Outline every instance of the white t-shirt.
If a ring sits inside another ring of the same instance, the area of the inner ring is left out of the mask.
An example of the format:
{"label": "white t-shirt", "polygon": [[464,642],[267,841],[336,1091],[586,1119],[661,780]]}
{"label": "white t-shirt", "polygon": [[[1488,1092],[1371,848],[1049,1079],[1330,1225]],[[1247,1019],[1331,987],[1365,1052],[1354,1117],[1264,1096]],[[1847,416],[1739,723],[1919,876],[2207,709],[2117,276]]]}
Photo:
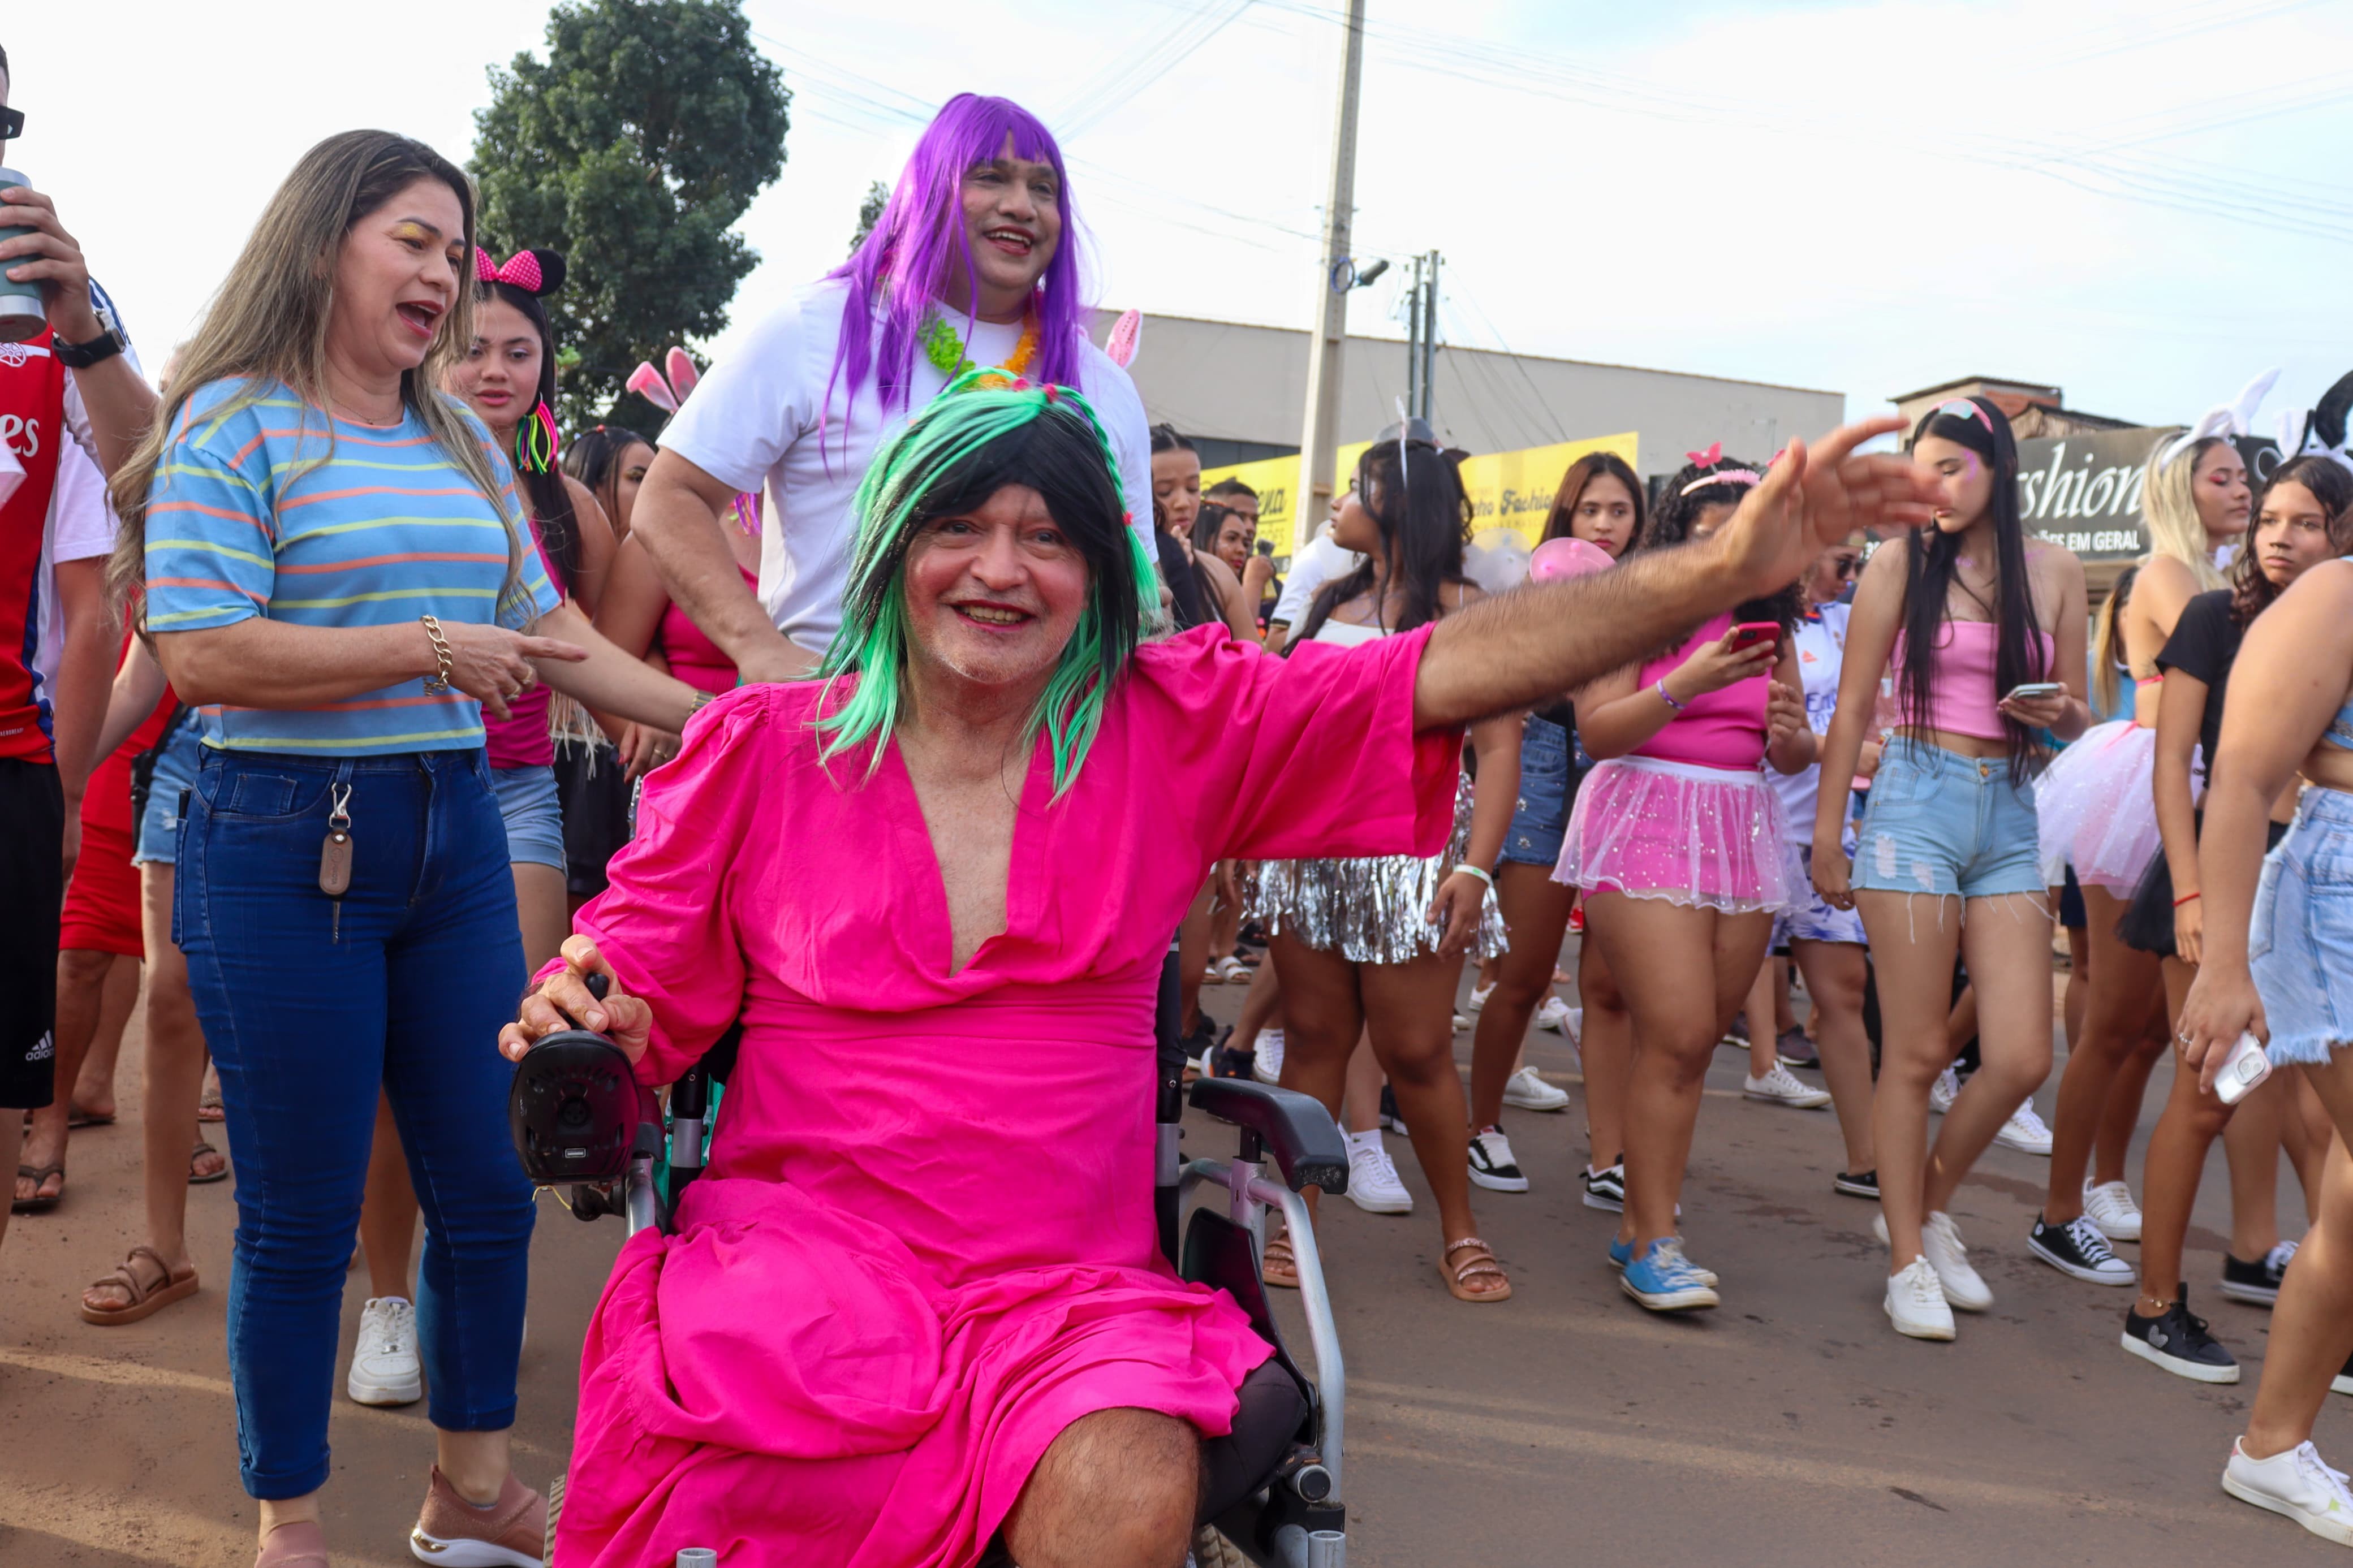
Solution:
{"label": "white t-shirt", "polygon": [[[1835,708],[1851,605],[1831,601],[1816,607],[1819,617],[1799,620],[1792,638],[1800,674],[1809,726],[1818,736],[1827,733]],[[1767,767],[1765,777],[1779,797],[1785,816],[1786,837],[1792,844],[1811,845],[1821,772],[1818,764],[1794,774],[1781,774]]]}
{"label": "white t-shirt", "polygon": [[1269,621],[1296,627],[1303,621],[1318,591],[1327,583],[1354,570],[1363,560],[1362,555],[1337,545],[1324,531],[1292,558],[1283,591]]}
{"label": "white t-shirt", "polygon": [[[52,699],[64,636],[64,614],[54,587],[54,567],[57,563],[88,560],[111,554],[119,524],[111,503],[103,473],[95,460],[95,437],[73,373],[68,371],[63,411],[73,443],[60,451],[49,505],[45,518],[43,548],[36,569],[37,619],[33,665],[37,701]],[[111,321],[118,320],[111,300],[93,280],[91,287],[92,304]],[[135,373],[144,374],[134,351],[126,346],[122,356]]]}
{"label": "white t-shirt", "polygon": [[[759,595],[779,631],[805,651],[823,652],[839,627],[856,527],[854,496],[880,445],[940,393],[947,381],[919,350],[913,357],[908,405],[883,415],[872,373],[848,406],[839,385],[824,408],[849,284],[828,279],[810,285],[754,328],[733,355],[712,367],[663,432],[659,443],[739,491],[767,488]],[[1149,554],[1152,513],[1149,435],[1143,405],[1127,374],[1089,341],[1082,349],[1080,384],[1103,423],[1119,466],[1125,508]],[[965,353],[977,365],[1005,363],[1018,348],[1019,325],[979,322],[942,309],[948,325],[969,337]]]}

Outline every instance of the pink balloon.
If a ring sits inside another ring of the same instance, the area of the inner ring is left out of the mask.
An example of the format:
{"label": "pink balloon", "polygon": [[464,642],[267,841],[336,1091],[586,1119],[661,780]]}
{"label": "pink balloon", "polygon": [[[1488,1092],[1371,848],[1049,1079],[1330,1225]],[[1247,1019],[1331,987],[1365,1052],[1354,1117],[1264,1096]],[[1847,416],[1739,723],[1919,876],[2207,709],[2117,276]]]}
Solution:
{"label": "pink balloon", "polygon": [[1589,542],[1566,537],[1546,541],[1536,547],[1530,556],[1528,574],[1530,580],[1538,582],[1568,579],[1606,570],[1614,564],[1613,557]]}

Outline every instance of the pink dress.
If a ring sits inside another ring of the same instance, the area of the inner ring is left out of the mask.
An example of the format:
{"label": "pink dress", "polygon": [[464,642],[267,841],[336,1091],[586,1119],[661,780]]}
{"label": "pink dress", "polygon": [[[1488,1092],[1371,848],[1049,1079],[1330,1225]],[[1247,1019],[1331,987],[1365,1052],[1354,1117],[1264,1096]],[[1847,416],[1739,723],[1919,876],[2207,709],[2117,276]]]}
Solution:
{"label": "pink dress", "polygon": [[1044,1448],[1074,1418],[1107,1407],[1155,1408],[1216,1436],[1229,1430],[1239,1383],[1271,1352],[1227,1298],[1177,1280],[1158,1253],[1153,1207],[1154,995],[1169,938],[1214,860],[1438,852],[1451,829],[1460,732],[1412,733],[1412,689],[1426,631],[1353,650],[1305,646],[1285,662],[1207,626],[1138,650],[1072,789],[1057,802],[1042,736],[1024,790],[1010,864],[1006,929],[951,975],[951,932],[938,862],[897,749],[862,783],[863,756],[817,765],[813,683],[742,687],[695,718],[680,757],[648,780],[638,838],[611,862],[611,887],[576,919],[656,1017],[642,1080],[669,1082],[742,1013],[746,1033],[706,1175],[688,1192],[677,1235],[638,1234],[621,1251],[584,1345],[577,1431],[558,1544],[567,1567],[668,1564],[681,1546],[711,1546],[731,1568],[826,1563],[874,1568],[972,1563],[997,1530]]}

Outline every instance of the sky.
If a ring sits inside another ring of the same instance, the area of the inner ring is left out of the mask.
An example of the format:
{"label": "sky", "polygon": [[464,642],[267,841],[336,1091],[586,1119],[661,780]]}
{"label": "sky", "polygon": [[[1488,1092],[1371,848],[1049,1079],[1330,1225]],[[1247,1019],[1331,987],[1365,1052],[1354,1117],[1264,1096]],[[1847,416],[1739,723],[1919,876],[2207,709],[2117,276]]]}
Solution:
{"label": "sky", "polygon": [[[2264,412],[2307,407],[2353,361],[2343,281],[2353,260],[2353,198],[2339,150],[2353,144],[2353,4],[2346,0],[1667,0],[1636,7],[1616,0],[1369,0],[1355,205],[1357,257],[1444,254],[1440,342],[1837,390],[1856,417],[1915,387],[1974,374],[2064,386],[2069,405],[2148,424],[2188,422],[2267,367],[2284,369]],[[1154,313],[1305,327],[1314,308],[1345,0],[893,0],[888,6],[746,0],[755,36],[795,92],[784,172],[740,225],[761,257],[711,355],[791,290],[840,260],[869,181],[894,177],[929,111],[961,89],[1012,95],[1044,116],[1071,159],[1071,199],[1092,240],[1102,304]],[[84,5],[13,6],[0,27],[27,130],[5,161],[54,197],[153,364],[199,315],[275,184],[303,149],[331,132],[373,123],[415,134],[463,161],[491,67],[543,43],[546,0],[411,0],[398,8],[237,0],[91,0]],[[1402,338],[1402,265],[1351,298],[1351,331]],[[97,78],[87,60],[96,35],[113,39]]]}

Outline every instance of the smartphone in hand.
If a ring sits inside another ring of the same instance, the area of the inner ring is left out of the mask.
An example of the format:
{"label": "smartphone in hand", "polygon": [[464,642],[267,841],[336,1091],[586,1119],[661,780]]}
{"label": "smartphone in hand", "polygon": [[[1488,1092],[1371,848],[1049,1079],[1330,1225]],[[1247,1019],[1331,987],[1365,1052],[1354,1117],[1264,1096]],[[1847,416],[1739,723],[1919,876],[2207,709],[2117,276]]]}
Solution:
{"label": "smartphone in hand", "polygon": [[2003,698],[2005,703],[2046,699],[2061,695],[2065,689],[2060,682],[2031,682],[2019,684]]}
{"label": "smartphone in hand", "polygon": [[1779,624],[1773,622],[1739,623],[1731,629],[1731,649],[1736,652],[1746,651],[1758,646],[1777,644],[1781,635]]}
{"label": "smartphone in hand", "polygon": [[2226,1105],[2236,1105],[2269,1077],[2272,1066],[2262,1044],[2250,1031],[2242,1034],[2232,1047],[2216,1071],[2214,1088],[2217,1098]]}

